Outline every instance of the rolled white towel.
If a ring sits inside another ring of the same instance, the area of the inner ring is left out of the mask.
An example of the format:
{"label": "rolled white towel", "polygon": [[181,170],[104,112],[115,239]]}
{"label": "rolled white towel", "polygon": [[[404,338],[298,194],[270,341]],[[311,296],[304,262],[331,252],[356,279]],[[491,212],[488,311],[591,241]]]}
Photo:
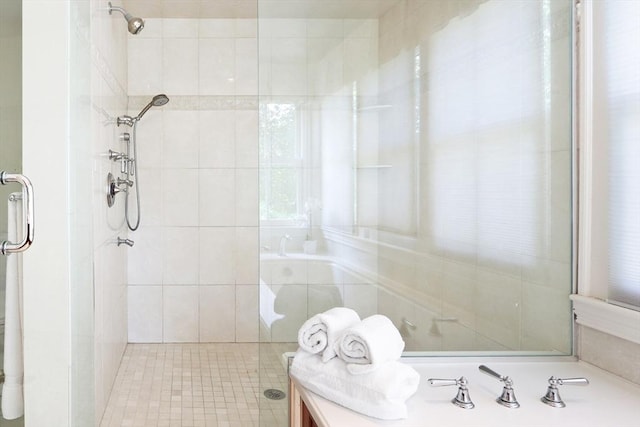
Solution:
{"label": "rolled white towel", "polygon": [[335,347],[335,343],[345,329],[358,323],[360,319],[358,315],[354,310],[344,307],[336,307],[321,313],[317,314],[306,321],[298,331],[298,341],[300,348],[312,354],[323,353],[322,360],[325,362],[337,356]]}
{"label": "rolled white towel", "polygon": [[404,419],[408,416],[406,401],[416,392],[420,381],[420,375],[411,367],[398,361],[386,363],[375,371],[366,374],[355,376],[348,372],[345,362],[338,358],[331,359],[328,363],[323,363],[318,355],[314,355],[298,350],[290,369],[290,373],[305,388],[323,397],[340,405],[365,415],[385,420]]}
{"label": "rolled white towel", "polygon": [[402,354],[405,344],[398,330],[387,316],[377,314],[369,317],[357,324],[345,330],[337,345],[338,356],[346,362],[348,371],[353,374],[362,374],[376,370],[386,362],[398,360]]}

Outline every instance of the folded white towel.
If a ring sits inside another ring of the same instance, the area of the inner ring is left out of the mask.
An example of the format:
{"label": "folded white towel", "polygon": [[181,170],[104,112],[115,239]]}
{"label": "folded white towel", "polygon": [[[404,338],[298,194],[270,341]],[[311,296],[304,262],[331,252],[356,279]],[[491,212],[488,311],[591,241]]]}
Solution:
{"label": "folded white towel", "polygon": [[299,330],[298,335],[298,341],[300,348],[312,354],[323,353],[323,361],[325,362],[336,356],[335,347],[335,343],[345,329],[358,323],[360,319],[358,315],[354,310],[344,307],[336,307],[327,311],[315,315],[306,321]]}
{"label": "folded white towel", "polygon": [[290,373],[305,388],[327,399],[357,412],[373,417],[386,420],[404,419],[408,416],[406,402],[417,390],[420,379],[419,374],[411,367],[400,362],[388,362],[375,371],[365,374],[356,376],[352,375],[347,371],[345,362],[338,358],[332,359],[324,364],[319,356],[302,351],[298,351],[290,368]]}
{"label": "folded white towel", "polygon": [[345,330],[337,345],[337,353],[347,364],[348,371],[353,374],[363,374],[377,369],[386,362],[398,360],[402,354],[405,344],[399,332],[392,322],[385,316],[377,314],[369,317],[357,324]]}

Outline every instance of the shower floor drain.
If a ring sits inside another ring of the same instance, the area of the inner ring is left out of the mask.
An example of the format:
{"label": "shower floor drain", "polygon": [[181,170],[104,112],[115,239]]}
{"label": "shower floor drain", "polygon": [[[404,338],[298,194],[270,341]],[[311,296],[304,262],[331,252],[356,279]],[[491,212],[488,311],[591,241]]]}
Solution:
{"label": "shower floor drain", "polygon": [[274,400],[281,400],[285,398],[286,396],[285,392],[282,391],[277,389],[266,389],[263,394],[267,399]]}

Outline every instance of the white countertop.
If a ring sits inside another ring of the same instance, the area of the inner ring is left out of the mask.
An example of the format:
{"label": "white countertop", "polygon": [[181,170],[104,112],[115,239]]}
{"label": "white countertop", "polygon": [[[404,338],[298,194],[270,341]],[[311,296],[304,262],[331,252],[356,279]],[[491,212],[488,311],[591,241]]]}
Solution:
{"label": "white countertop", "polygon": [[[311,414],[319,427],[422,427],[499,426],[520,427],[554,426],[563,427],[636,427],[640,426],[640,386],[624,380],[586,363],[575,361],[569,358],[552,360],[543,357],[526,359],[512,358],[456,358],[448,362],[440,358],[407,358],[402,361],[412,366],[422,375],[418,392],[407,401],[409,416],[406,420],[382,421],[359,414],[327,400],[296,385]],[[457,392],[457,386],[431,387],[426,379],[433,378],[458,378],[464,375],[469,382],[468,389],[476,408],[468,410],[457,407],[450,402]],[[586,377],[590,382],[589,386],[559,385],[559,393],[566,404],[566,408],[554,408],[542,403],[539,399],[546,393],[550,376],[561,378]],[[513,388],[521,406],[517,409],[509,409],[498,404],[495,400],[501,393],[503,385],[500,381],[477,370],[482,363],[504,376],[510,376],[514,383]]]}

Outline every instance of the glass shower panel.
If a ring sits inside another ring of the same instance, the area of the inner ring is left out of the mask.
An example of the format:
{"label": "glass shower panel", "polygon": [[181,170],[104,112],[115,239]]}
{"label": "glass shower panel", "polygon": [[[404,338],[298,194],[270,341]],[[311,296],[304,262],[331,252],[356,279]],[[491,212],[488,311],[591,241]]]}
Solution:
{"label": "glass shower panel", "polygon": [[[0,58],[0,111],[0,170],[5,170],[12,173],[20,173],[22,169],[22,58],[22,0],[7,0],[0,2]],[[5,320],[6,256],[0,256],[0,368],[2,372],[0,377],[4,383],[4,336]],[[8,227],[7,222],[7,206],[9,195],[13,192],[19,191],[19,187],[11,186],[0,186],[0,241],[7,240]],[[23,417],[13,420],[6,420],[0,414],[0,427],[17,427],[25,425]]]}
{"label": "glass shower panel", "polygon": [[95,318],[96,305],[94,295],[95,278],[93,229],[94,207],[90,202],[94,196],[92,182],[93,162],[86,160],[93,158],[92,145],[86,141],[92,141],[91,124],[91,106],[87,102],[92,96],[90,31],[91,3],[86,1],[71,2],[70,19],[74,26],[69,42],[69,62],[74,65],[70,69],[70,99],[69,183],[71,220],[69,254],[71,266],[70,273],[71,358],[70,375],[70,426],[77,427],[92,425],[96,423],[96,372],[101,373],[99,364],[95,362],[96,355]]}
{"label": "glass shower panel", "polygon": [[[512,2],[494,0],[460,1],[391,0],[372,2],[342,1],[339,8],[304,2],[284,8],[276,1],[259,1],[260,207],[260,313],[261,365],[270,360],[282,370],[282,353],[297,350],[297,331],[306,319],[333,306],[351,307],[363,318],[376,313],[387,315],[402,334],[408,355],[448,352],[507,354],[571,354],[572,220],[572,1],[531,0]],[[274,401],[266,399],[261,406],[261,426],[281,425]],[[276,368],[261,366],[261,388],[279,388],[287,378],[266,374]]]}

